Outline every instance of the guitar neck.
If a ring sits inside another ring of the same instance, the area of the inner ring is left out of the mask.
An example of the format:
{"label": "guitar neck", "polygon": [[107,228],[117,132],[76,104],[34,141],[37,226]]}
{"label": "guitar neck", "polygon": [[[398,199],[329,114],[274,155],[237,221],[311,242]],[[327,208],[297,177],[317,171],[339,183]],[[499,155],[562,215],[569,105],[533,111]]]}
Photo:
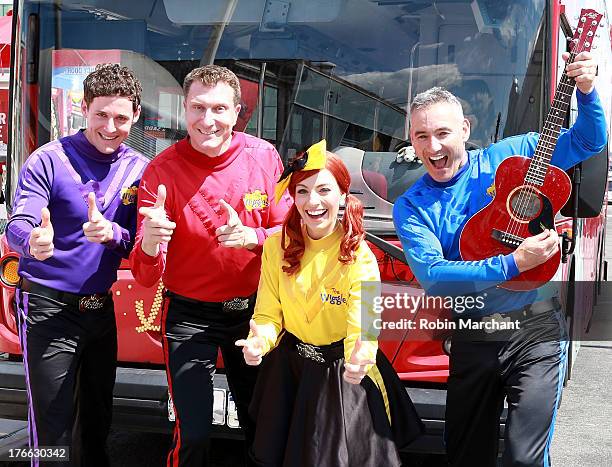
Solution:
{"label": "guitar neck", "polygon": [[[564,69],[563,73],[556,90],[553,101],[542,130],[529,168],[525,178],[526,183],[531,185],[542,186],[549,167],[553,152],[555,147],[568,110],[571,102],[571,98],[575,87],[575,82],[573,78],[569,77]],[[577,54],[572,51],[565,67],[573,62]]]}

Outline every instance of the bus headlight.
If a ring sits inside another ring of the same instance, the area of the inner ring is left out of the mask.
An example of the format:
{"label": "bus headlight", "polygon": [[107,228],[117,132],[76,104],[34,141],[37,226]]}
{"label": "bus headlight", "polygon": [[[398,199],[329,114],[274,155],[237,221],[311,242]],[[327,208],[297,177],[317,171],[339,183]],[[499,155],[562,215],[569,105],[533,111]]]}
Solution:
{"label": "bus headlight", "polygon": [[14,288],[19,282],[20,278],[18,274],[18,270],[19,258],[16,254],[11,253],[11,254],[6,255],[0,259],[0,283],[5,287],[10,288]]}

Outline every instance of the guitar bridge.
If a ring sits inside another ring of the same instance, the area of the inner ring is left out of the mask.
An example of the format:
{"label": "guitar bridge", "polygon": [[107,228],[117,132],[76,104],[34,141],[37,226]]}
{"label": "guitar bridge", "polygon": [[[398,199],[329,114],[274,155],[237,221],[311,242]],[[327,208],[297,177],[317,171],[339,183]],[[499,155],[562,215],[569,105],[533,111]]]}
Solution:
{"label": "guitar bridge", "polygon": [[493,229],[491,234],[492,238],[493,238],[501,243],[506,246],[514,249],[518,247],[525,239],[519,236],[495,229]]}

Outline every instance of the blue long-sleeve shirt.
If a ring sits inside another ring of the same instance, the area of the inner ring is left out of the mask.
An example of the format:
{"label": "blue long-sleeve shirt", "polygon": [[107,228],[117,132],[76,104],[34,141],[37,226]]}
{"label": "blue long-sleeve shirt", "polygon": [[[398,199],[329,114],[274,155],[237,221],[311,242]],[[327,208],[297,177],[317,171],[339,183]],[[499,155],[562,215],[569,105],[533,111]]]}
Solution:
{"label": "blue long-sleeve shirt", "polygon": [[[10,220],[7,226],[6,236],[10,247],[20,255],[19,274],[23,277],[43,285],[67,292],[83,294],[100,293],[107,291],[116,280],[118,268],[122,258],[127,258],[134,242],[136,226],[136,198],[138,185],[144,169],[148,161],[144,156],[123,144],[112,154],[101,154],[87,139],[82,131],[76,134],[45,144],[30,155],[21,170]],[[30,256],[29,239],[32,229],[40,224],[42,207],[48,207],[54,232],[54,255],[42,262]],[[82,227],[88,220],[88,209],[87,198],[90,192],[95,192],[97,207],[105,218],[113,222],[114,239],[104,244],[91,243],[86,239]]]}
{"label": "blue long-sleeve shirt", "polygon": [[[515,277],[519,272],[512,254],[496,256],[478,261],[462,261],[459,249],[460,234],[468,220],[492,200],[488,192],[494,181],[496,169],[505,158],[514,155],[533,156],[540,134],[529,133],[524,135],[507,138],[484,149],[468,151],[468,161],[451,180],[443,183],[437,182],[426,174],[396,200],[393,211],[395,227],[402,244],[409,266],[422,286],[432,295],[455,295],[479,293],[487,289],[487,306],[479,312],[485,315],[499,310],[502,303],[510,301],[513,309],[535,300],[537,292],[519,294],[493,288],[498,284]],[[564,169],[569,168],[602,150],[607,140],[605,116],[596,90],[587,95],[577,91],[579,113],[576,121],[570,129],[562,129],[551,160],[552,164]]]}

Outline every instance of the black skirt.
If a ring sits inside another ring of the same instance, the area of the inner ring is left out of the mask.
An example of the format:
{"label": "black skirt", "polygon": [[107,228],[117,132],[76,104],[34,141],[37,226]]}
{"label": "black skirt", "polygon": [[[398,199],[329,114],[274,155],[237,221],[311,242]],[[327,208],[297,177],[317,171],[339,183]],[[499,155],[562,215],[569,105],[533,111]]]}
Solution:
{"label": "black skirt", "polygon": [[379,350],[376,359],[380,377],[378,384],[366,376],[358,386],[345,382],[342,377],[344,370],[344,349],[342,341],[326,346],[316,347],[305,345],[290,333],[285,333],[279,345],[264,358],[249,410],[251,417],[256,420],[256,432],[250,455],[256,465],[270,467],[275,466],[342,467],[401,466],[398,450],[421,434],[423,426],[409,397],[386,357]]}

